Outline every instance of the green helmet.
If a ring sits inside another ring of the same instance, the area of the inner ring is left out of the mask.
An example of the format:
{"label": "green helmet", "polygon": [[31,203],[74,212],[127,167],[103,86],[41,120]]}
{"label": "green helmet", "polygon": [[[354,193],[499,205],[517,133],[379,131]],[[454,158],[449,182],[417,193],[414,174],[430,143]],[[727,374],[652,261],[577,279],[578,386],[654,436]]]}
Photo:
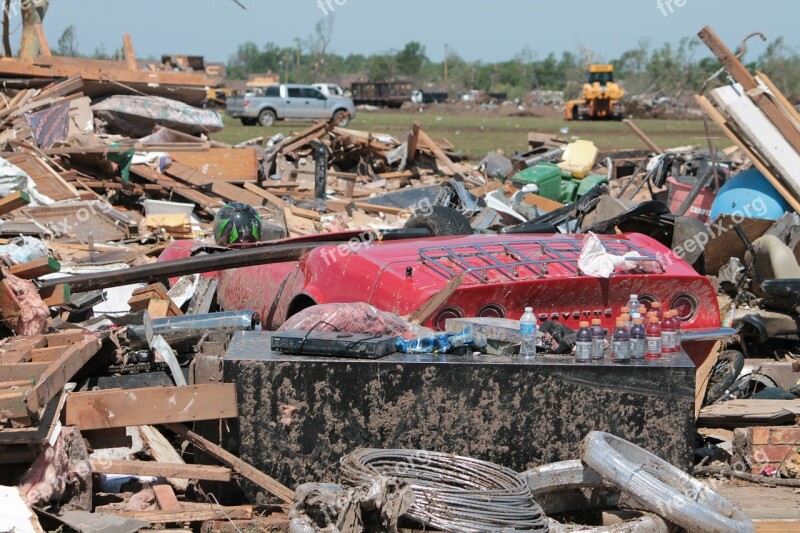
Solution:
{"label": "green helmet", "polygon": [[214,220],[214,234],[216,243],[221,246],[243,243],[250,243],[259,242],[261,235],[261,218],[254,208],[244,203],[235,202],[226,205],[220,209]]}

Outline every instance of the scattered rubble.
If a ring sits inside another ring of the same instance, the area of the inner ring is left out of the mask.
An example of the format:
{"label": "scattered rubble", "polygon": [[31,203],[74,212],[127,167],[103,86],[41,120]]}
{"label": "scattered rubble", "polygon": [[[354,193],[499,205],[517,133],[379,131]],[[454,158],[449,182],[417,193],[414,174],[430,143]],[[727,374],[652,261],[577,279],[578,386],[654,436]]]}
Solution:
{"label": "scattered rubble", "polygon": [[[191,107],[214,81],[179,58],[164,58],[181,70],[138,72],[128,39],[126,63],[49,57],[0,60],[6,84],[0,98],[0,315],[0,499],[5,512],[0,528],[19,530],[135,531],[187,525],[205,530],[326,531],[568,531],[573,520],[606,526],[598,510],[636,512],[624,518],[631,531],[755,531],[759,524],[714,490],[728,479],[800,488],[800,353],[797,342],[800,242],[800,116],[763,73],[753,77],[708,27],[700,35],[736,81],[696,95],[697,102],[736,146],[661,149],[630,121],[647,149],[601,153],[591,141],[532,132],[518,154],[490,153],[479,163],[463,160],[448,139],[433,138],[415,121],[403,138],[319,121],[289,136],[260,137],[232,147],[209,136],[223,126],[217,112]],[[659,312],[662,306],[680,341],[651,360],[623,361],[617,351],[624,337],[608,339],[604,332]],[[221,207],[236,201],[252,208],[259,226],[249,237],[220,243],[214,224]],[[524,334],[519,320],[528,304],[535,306],[539,353],[535,360],[516,357]],[[596,320],[599,355],[588,365],[574,358],[585,320]],[[561,94],[539,94],[536,106],[559,105]]]}

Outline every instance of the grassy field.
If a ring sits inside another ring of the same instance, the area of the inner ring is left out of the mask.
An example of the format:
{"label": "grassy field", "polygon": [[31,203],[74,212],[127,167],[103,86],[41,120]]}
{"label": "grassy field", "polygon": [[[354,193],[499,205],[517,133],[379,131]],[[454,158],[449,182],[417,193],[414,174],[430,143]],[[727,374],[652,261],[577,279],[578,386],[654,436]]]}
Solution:
{"label": "grassy field", "polygon": [[[402,139],[414,121],[419,121],[431,137],[444,137],[454,144],[457,152],[473,160],[481,160],[489,151],[500,150],[508,154],[526,149],[528,132],[540,132],[558,135],[561,128],[569,127],[569,135],[592,141],[602,150],[611,149],[639,149],[645,147],[626,125],[616,122],[566,122],[557,118],[507,117],[483,115],[438,115],[434,113],[409,113],[385,111],[367,112],[361,111],[348,128],[390,134]],[[702,120],[636,120],[637,125],[661,148],[696,145],[705,148],[707,143]],[[287,136],[308,126],[301,122],[280,123],[275,127],[265,129],[259,126],[245,127],[238,121],[225,116],[225,130],[214,135],[215,139],[234,144],[262,135],[272,136],[280,132]],[[722,147],[730,145],[717,128],[711,123],[713,139]]]}

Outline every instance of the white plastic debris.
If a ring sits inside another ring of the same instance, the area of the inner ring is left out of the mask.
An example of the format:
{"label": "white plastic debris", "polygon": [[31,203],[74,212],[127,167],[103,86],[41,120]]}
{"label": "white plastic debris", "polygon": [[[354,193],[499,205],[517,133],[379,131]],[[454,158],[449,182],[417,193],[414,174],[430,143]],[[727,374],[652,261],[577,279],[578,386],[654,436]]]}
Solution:
{"label": "white plastic debris", "polygon": [[0,256],[8,256],[14,264],[22,264],[49,256],[49,250],[43,241],[33,237],[23,236],[6,245],[0,245]]}
{"label": "white plastic debris", "polygon": [[581,272],[587,275],[599,278],[607,278],[620,267],[624,266],[626,262],[624,257],[612,254],[607,251],[598,237],[594,233],[589,232],[583,241],[583,248],[578,263]]}

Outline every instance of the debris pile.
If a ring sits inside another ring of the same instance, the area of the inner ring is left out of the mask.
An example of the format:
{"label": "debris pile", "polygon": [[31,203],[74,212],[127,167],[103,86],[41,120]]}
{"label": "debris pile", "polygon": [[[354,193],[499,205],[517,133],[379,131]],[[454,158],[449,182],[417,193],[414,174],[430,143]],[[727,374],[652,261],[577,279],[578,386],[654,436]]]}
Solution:
{"label": "debris pile", "polygon": [[[800,368],[797,343],[800,241],[800,117],[765,76],[752,77],[708,28],[701,35],[738,83],[696,97],[703,109],[737,146],[662,149],[629,121],[648,149],[602,152],[591,141],[531,132],[526,149],[510,156],[494,151],[478,162],[463,160],[448,139],[433,138],[412,118],[405,138],[341,127],[338,120],[318,122],[290,135],[263,136],[232,147],[211,138],[223,125],[218,113],[192,106],[213,80],[175,59],[181,71],[138,71],[131,46],[125,63],[42,57],[33,60],[1,59],[0,72],[9,82],[0,97],[0,459],[0,500],[15,530],[155,529],[177,525],[284,531],[398,531],[409,528],[455,531],[563,531],[579,512],[635,510],[629,526],[642,530],[754,531],[753,521],[717,491],[727,478],[796,489],[800,484]],[[622,359],[629,326],[650,323],[648,360]],[[556,106],[561,94],[540,93],[531,105]],[[236,355],[247,369],[238,376],[229,365]],[[574,356],[582,342],[592,353],[585,361]],[[521,342],[530,342],[528,358],[518,357]]]}

